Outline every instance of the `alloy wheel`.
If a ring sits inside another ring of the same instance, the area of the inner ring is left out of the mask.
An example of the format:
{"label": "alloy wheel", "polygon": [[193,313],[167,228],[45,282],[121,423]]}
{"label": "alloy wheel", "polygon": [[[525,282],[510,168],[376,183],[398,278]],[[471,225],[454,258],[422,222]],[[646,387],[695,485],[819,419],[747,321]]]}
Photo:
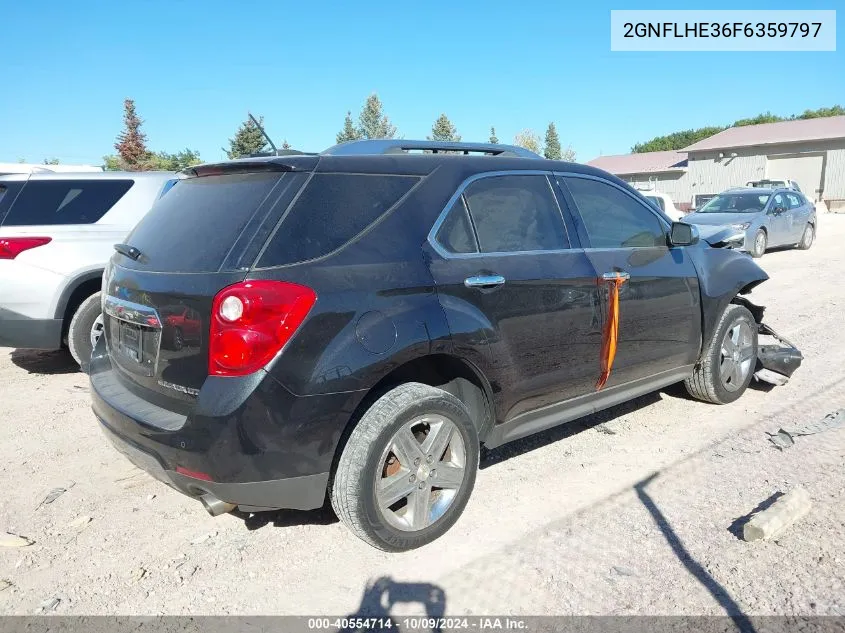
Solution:
{"label": "alloy wheel", "polygon": [[809,248],[813,244],[814,238],[814,229],[812,225],[808,225],[805,229],[804,237],[803,242],[805,248]]}
{"label": "alloy wheel", "polygon": [[99,314],[96,318],[93,324],[91,329],[90,338],[92,349],[95,348],[104,331],[104,322],[102,314]]}
{"label": "alloy wheel", "polygon": [[440,519],[450,507],[464,484],[466,469],[466,447],[462,436],[455,423],[441,415],[426,415],[415,418],[403,425],[393,436],[382,453],[375,479],[376,502],[380,513],[391,526],[402,531],[421,531]]}
{"label": "alloy wheel", "polygon": [[721,353],[719,371],[720,379],[725,389],[730,392],[734,392],[742,387],[755,361],[753,357],[754,348],[752,328],[744,319],[733,324],[726,332],[721,347]]}
{"label": "alloy wheel", "polygon": [[765,234],[761,231],[757,235],[755,239],[755,251],[758,255],[762,256],[764,254],[766,246],[766,238]]}

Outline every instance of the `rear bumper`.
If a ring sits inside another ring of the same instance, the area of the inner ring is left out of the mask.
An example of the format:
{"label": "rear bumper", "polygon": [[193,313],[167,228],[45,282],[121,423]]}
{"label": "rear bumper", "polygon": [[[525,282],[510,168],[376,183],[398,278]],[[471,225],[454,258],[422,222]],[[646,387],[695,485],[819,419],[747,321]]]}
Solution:
{"label": "rear bumper", "polygon": [[120,436],[102,419],[98,417],[103,431],[114,447],[132,463],[163,483],[186,495],[199,499],[203,495],[210,494],[220,500],[235,505],[242,511],[263,511],[283,508],[287,509],[310,510],[323,506],[329,476],[329,472],[290,478],[254,482],[236,483],[214,482],[190,477],[164,467],[157,456],[144,450],[127,439]]}
{"label": "rear bumper", "polygon": [[46,349],[57,349],[61,347],[62,324],[62,319],[37,319],[25,316],[0,306],[0,347]]}
{"label": "rear bumper", "polygon": [[120,452],[137,466],[171,487],[194,498],[207,494],[248,511],[276,509],[314,510],[324,504],[329,473],[341,435],[358,399],[347,393],[305,397],[294,396],[264,371],[241,378],[208,378],[187,415],[160,406],[119,375],[120,369],[113,368],[102,338],[94,351],[90,368],[92,407],[106,435]]}

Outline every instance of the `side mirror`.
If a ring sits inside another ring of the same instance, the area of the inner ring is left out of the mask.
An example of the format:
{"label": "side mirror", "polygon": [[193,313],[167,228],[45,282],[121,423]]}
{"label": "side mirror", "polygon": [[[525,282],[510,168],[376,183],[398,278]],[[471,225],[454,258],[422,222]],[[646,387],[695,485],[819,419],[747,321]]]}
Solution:
{"label": "side mirror", "polygon": [[775,215],[779,215],[785,212],[785,207],[781,206],[777,206],[772,209],[772,214]]}
{"label": "side mirror", "polygon": [[671,246],[691,246],[695,244],[699,241],[699,232],[696,226],[682,222],[673,222],[671,228],[669,239]]}

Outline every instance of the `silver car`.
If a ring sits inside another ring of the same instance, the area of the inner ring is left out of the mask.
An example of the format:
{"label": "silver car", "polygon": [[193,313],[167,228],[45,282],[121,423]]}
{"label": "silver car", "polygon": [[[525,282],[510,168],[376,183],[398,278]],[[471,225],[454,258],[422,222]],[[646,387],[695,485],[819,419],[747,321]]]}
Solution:
{"label": "silver car", "polygon": [[815,206],[801,192],[790,189],[775,189],[754,187],[733,189],[723,192],[709,201],[700,209],[684,217],[683,222],[708,228],[701,233],[716,227],[729,227],[746,236],[742,248],[753,257],[761,257],[768,248],[787,246],[797,247],[804,250],[809,249],[814,240],[817,223]]}

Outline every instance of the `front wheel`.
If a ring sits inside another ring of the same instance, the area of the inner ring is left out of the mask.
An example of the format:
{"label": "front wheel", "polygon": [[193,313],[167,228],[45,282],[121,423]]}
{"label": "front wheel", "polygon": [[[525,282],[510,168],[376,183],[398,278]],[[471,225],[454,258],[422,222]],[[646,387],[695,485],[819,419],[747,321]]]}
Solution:
{"label": "front wheel", "polygon": [[357,536],[374,547],[391,552],[407,551],[432,542],[450,529],[464,510],[474,486],[479,460],[479,443],[477,433],[464,404],[448,392],[419,383],[406,383],[391,390],[378,399],[362,417],[352,432],[339,460],[330,491],[331,503],[340,520]]}
{"label": "front wheel", "polygon": [[767,247],[767,234],[763,229],[759,229],[756,234],[751,248],[750,253],[753,258],[760,258],[765,254]]}
{"label": "front wheel", "polygon": [[688,392],[697,399],[716,404],[726,404],[735,401],[744,393],[751,381],[757,360],[758,331],[756,321],[748,309],[737,304],[729,304],[722,316],[707,350],[685,383]]}
{"label": "front wheel", "polygon": [[75,361],[79,364],[83,371],[87,371],[93,350],[103,332],[103,321],[101,311],[101,293],[97,292],[84,300],[75,312],[70,322],[68,332],[68,348]]}

